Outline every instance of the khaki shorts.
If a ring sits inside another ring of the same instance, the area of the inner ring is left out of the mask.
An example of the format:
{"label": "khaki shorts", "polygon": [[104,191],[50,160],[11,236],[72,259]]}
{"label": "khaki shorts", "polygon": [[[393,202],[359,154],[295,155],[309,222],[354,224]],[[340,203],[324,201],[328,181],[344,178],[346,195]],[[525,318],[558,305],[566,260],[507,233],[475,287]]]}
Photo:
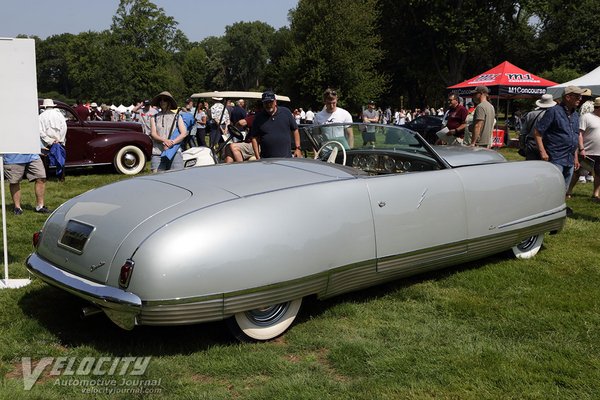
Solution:
{"label": "khaki shorts", "polygon": [[252,143],[238,142],[234,144],[241,153],[244,161],[248,161],[251,157],[255,157],[255,155],[252,147]]}
{"label": "khaki shorts", "polygon": [[9,164],[4,166],[4,171],[5,179],[11,184],[17,184],[25,177],[31,182],[40,179],[45,179],[46,175],[43,163],[39,158],[26,164]]}

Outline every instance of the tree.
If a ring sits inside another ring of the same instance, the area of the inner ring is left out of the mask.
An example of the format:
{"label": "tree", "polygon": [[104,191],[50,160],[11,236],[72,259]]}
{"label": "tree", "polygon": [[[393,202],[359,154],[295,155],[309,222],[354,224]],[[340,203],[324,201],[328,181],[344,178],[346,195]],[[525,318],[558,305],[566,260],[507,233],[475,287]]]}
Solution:
{"label": "tree", "polygon": [[185,86],[181,72],[176,65],[174,59],[174,53],[188,46],[189,42],[183,33],[177,27],[177,22],[171,17],[166,15],[163,10],[148,0],[121,0],[111,26],[112,38],[111,48],[119,57],[119,63],[113,67],[126,83],[127,91],[121,95],[128,95],[130,99],[139,99],[150,97],[164,90],[170,90],[173,95],[180,98],[184,96]]}
{"label": "tree", "polygon": [[41,92],[49,92],[54,91],[62,93],[68,97],[71,95],[72,85],[69,79],[69,69],[67,63],[67,59],[69,44],[75,36],[66,32],[65,34],[55,35],[49,37],[45,40],[36,39],[36,54],[37,74],[38,90]]}
{"label": "tree", "polygon": [[348,0],[300,0],[296,9],[290,12],[292,43],[286,55],[279,60],[278,66],[286,80],[282,82],[283,88],[293,99],[305,104],[311,104],[321,97],[323,90],[329,87],[337,89],[340,94],[340,102],[349,109],[357,110],[370,99],[376,99],[386,88],[387,81],[386,76],[375,68],[382,58],[382,52],[379,47],[380,39],[376,32],[377,11],[376,0]]}
{"label": "tree", "polygon": [[270,50],[272,43],[275,30],[269,25],[262,22],[257,21],[253,22],[239,22],[227,27],[224,39],[227,44],[225,48],[224,61],[226,66],[227,80],[227,86],[231,89],[249,90],[260,86],[261,79],[270,60]]}

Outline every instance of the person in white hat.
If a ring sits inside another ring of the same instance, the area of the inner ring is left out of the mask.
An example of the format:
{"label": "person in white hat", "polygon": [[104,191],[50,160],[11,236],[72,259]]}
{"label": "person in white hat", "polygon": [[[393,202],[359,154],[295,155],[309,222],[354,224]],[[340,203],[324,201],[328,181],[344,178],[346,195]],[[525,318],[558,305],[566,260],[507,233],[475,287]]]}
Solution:
{"label": "person in white hat", "polygon": [[537,107],[533,110],[529,112],[524,116],[524,120],[521,126],[519,138],[520,149],[519,150],[519,154],[525,157],[526,160],[541,160],[540,154],[534,136],[534,127],[537,121],[541,119],[545,113],[547,109],[553,107],[557,104],[554,100],[552,94],[545,94],[535,102]]}
{"label": "person in white hat", "polygon": [[62,112],[56,108],[56,106],[52,99],[44,99],[41,106],[44,110],[39,116],[39,129],[42,159],[47,175],[49,170],[49,165],[56,166],[56,175],[60,181],[64,180],[66,153],[66,139],[67,127],[66,120]]}
{"label": "person in white hat", "polygon": [[566,193],[575,169],[579,169],[578,152],[584,149],[579,146],[580,141],[579,124],[579,116],[577,109],[581,100],[583,91],[580,87],[574,86],[567,86],[564,91],[561,103],[555,107],[549,108],[542,118],[535,123],[535,139],[540,152],[541,159],[550,162],[559,168],[565,180],[565,193]]}
{"label": "person in white hat", "polygon": [[44,99],[41,107],[43,110],[39,116],[39,126],[40,136],[42,144],[42,148],[48,148],[55,143],[59,143],[64,146],[66,142],[66,135],[67,129],[66,120],[63,114],[59,110],[55,108],[56,106],[52,99]]}

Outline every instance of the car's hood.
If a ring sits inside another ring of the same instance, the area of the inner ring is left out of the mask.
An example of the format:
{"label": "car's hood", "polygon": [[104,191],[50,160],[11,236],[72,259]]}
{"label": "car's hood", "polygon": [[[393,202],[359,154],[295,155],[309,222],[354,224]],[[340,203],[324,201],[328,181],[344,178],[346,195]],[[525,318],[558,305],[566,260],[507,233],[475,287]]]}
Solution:
{"label": "car's hood", "polygon": [[[158,230],[189,214],[214,205],[244,197],[294,187],[341,179],[354,178],[345,169],[319,162],[288,160],[275,160],[262,162],[201,167],[129,179],[90,191],[66,202],[54,212],[46,222],[37,253],[57,265],[63,265],[65,269],[98,282],[105,282],[110,268],[115,262],[119,268],[126,257],[130,257],[141,243]],[[107,267],[94,268],[100,264]]]}
{"label": "car's hood", "polygon": [[92,128],[100,130],[121,131],[138,131],[141,133],[143,132],[141,124],[136,122],[129,122],[121,121],[123,122],[103,121],[85,121],[84,123],[87,128]]}

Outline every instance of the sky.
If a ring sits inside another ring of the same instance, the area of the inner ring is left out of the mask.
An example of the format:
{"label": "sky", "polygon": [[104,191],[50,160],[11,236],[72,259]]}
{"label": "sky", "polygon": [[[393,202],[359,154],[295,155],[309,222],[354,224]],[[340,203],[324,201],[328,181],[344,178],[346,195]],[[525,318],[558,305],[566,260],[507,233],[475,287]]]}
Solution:
{"label": "sky", "polygon": [[[19,34],[35,35],[43,39],[56,34],[67,33],[76,34],[92,30],[98,32],[109,29],[119,4],[119,0],[100,0],[92,2],[86,2],[82,0],[59,0],[49,1],[43,0],[27,1],[1,0],[2,8],[0,15],[0,37],[15,37]],[[196,0],[150,0],[157,6],[163,8],[166,15],[174,18],[178,23],[178,28],[184,32],[188,39],[193,42],[199,41],[209,36],[224,36],[226,27],[236,22],[262,21],[277,29],[290,24],[287,18],[289,10],[297,6],[298,0],[234,0],[218,1]],[[35,11],[30,10],[33,6]]]}

